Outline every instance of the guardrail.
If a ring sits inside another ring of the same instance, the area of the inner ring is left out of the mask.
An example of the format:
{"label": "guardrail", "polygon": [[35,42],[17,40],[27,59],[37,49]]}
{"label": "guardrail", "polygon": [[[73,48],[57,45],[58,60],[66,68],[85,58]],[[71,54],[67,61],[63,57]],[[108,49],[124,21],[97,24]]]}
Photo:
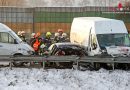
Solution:
{"label": "guardrail", "polygon": [[95,62],[100,63],[112,63],[113,65],[113,70],[114,68],[114,63],[130,63],[130,57],[103,57],[99,56],[101,57],[96,56],[92,57],[88,56],[81,57],[75,56],[34,56],[36,55],[30,56],[15,56],[7,55],[4,55],[0,56],[0,62],[8,62],[10,63],[10,67],[12,70],[12,63],[15,62],[43,62],[43,69],[45,69],[45,62],[73,62],[77,63],[77,68],[80,62],[93,63]]}

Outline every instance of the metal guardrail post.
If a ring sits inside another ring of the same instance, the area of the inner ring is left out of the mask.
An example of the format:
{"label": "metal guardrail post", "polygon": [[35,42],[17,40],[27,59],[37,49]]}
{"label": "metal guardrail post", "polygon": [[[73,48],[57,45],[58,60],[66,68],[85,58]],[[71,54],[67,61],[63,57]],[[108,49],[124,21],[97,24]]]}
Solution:
{"label": "metal guardrail post", "polygon": [[43,62],[43,70],[45,70],[45,61],[43,60],[42,64]]}
{"label": "metal guardrail post", "polygon": [[79,68],[79,61],[80,57],[77,57],[76,60],[76,66],[77,64],[76,70],[80,69]]}
{"label": "metal guardrail post", "polygon": [[44,58],[42,58],[43,70],[45,70],[45,66],[47,59],[44,59],[48,57],[47,56]]}
{"label": "metal guardrail post", "polygon": [[[112,69],[115,70],[115,63],[113,61],[112,65]],[[115,59],[116,58],[111,59],[114,61]]]}
{"label": "metal guardrail post", "polygon": [[115,66],[113,62],[112,66],[112,70],[115,70]]}
{"label": "metal guardrail post", "polygon": [[79,63],[77,59],[76,64],[77,65],[76,70],[80,69],[79,68]]}
{"label": "metal guardrail post", "polygon": [[9,66],[12,71],[12,61],[10,61]]}
{"label": "metal guardrail post", "polygon": [[9,67],[12,71],[12,60],[13,60],[11,55],[10,57],[9,55],[10,58]]}

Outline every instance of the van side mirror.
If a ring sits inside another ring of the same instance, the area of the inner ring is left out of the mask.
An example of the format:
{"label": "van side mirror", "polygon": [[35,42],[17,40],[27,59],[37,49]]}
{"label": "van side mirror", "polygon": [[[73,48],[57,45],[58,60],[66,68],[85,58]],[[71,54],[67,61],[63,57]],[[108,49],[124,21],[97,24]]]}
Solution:
{"label": "van side mirror", "polygon": [[14,44],[18,44],[17,40],[15,38],[14,40]]}

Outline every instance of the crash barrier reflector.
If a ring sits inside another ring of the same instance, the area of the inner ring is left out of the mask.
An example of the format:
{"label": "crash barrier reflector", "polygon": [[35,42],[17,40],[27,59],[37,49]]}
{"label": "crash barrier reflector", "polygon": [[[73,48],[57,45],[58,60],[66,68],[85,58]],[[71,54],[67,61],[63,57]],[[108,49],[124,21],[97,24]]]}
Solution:
{"label": "crash barrier reflector", "polygon": [[[79,57],[74,55],[70,56],[40,56],[36,55],[28,56],[21,55],[19,56],[4,55],[0,56],[0,62],[10,62],[10,69],[11,67],[12,69],[12,65],[11,63],[16,62],[44,62],[42,63],[49,62],[76,62],[78,66],[78,63],[82,62],[86,62],[87,64],[87,62],[92,63],[96,62],[99,63],[130,63],[130,57],[103,57],[93,56],[89,56]],[[43,70],[45,67],[46,66],[43,66]]]}

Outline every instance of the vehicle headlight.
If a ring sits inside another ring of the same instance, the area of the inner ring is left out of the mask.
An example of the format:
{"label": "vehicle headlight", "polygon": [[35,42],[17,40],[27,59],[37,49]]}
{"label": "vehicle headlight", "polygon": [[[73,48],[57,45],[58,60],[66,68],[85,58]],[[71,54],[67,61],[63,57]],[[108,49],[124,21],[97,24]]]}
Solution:
{"label": "vehicle headlight", "polygon": [[105,55],[103,54],[107,55],[108,54],[106,49],[102,49],[104,50],[101,50],[101,54],[102,54]]}
{"label": "vehicle headlight", "polygon": [[101,50],[102,53],[106,53],[107,52],[106,48],[105,50]]}

